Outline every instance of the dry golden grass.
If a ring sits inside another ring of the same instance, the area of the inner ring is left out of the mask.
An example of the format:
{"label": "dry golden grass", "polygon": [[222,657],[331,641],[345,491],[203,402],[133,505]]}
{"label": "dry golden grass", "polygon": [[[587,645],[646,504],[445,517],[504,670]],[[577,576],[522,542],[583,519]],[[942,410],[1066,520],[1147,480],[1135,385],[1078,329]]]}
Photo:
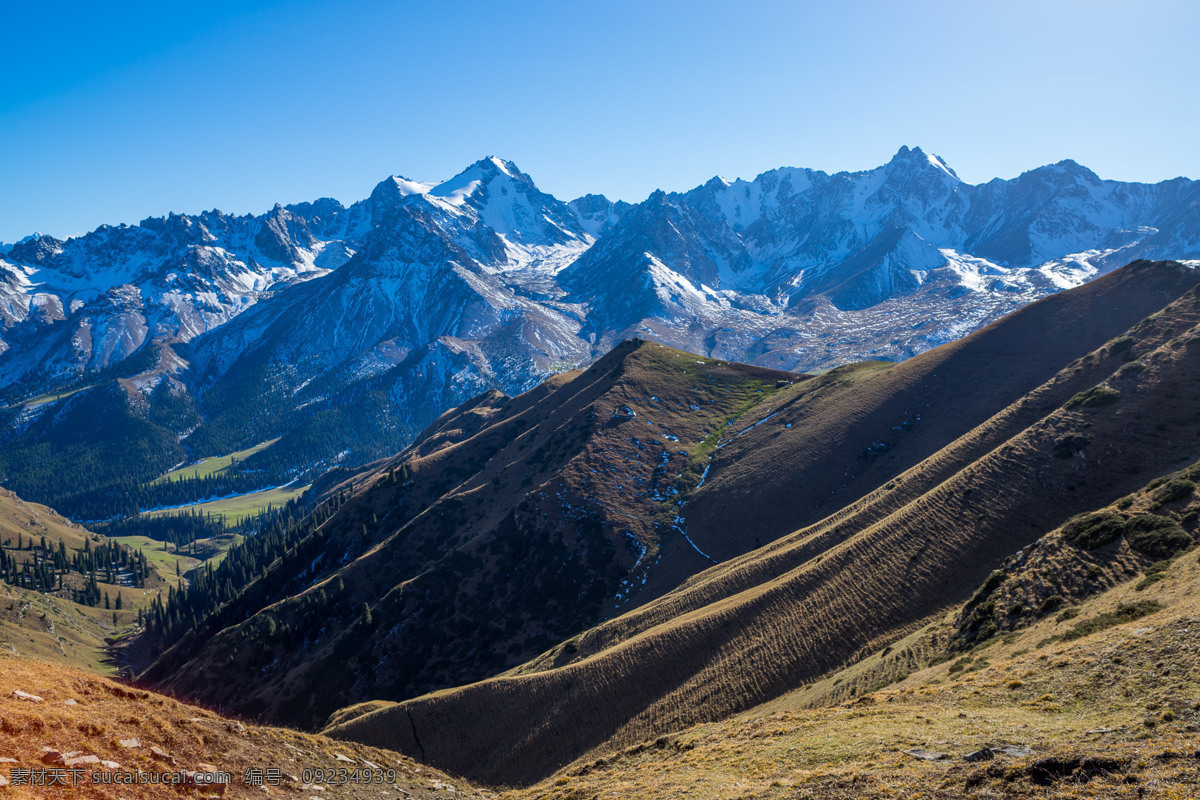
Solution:
{"label": "dry golden grass", "polygon": [[0,488],[0,544],[14,553],[20,561],[27,560],[26,551],[16,549],[19,539],[26,543],[32,539],[38,543],[44,535],[50,545],[56,546],[61,539],[69,551],[83,548],[85,539],[90,536],[94,543],[101,541],[100,537],[90,533],[80,526],[67,520],[48,507],[22,500],[13,492]]}
{"label": "dry golden grass", "polygon": [[[1200,665],[1200,568],[1194,551],[1170,567],[1167,579],[1140,593],[1131,582],[1087,602],[1084,614],[1095,614],[1150,593],[1166,607],[1158,614],[1067,644],[1036,646],[1068,624],[1049,619],[983,651],[986,667],[952,676],[950,663],[920,670],[901,682],[831,707],[808,707],[813,694],[801,691],[727,721],[701,725],[612,752],[594,752],[529,789],[504,793],[505,800],[565,800],[613,796],[628,798],[882,798],[1119,797],[1192,798],[1200,796]],[[1083,781],[1081,775],[1040,782],[1037,766],[1051,759],[1115,759],[1112,770]],[[1031,748],[1032,754],[968,764],[962,757],[981,748],[1012,744]],[[922,761],[902,752],[916,747],[946,754],[944,761]],[[945,634],[948,623],[939,623],[914,638]],[[853,680],[853,668],[830,677],[830,682]]]}
{"label": "dry golden grass", "polygon": [[[120,765],[81,764],[80,784],[75,789],[4,785],[0,792],[13,799],[58,796],[134,799],[189,796],[198,797],[216,794],[204,788],[142,784],[108,785],[91,783],[92,773],[170,773],[221,770],[233,778],[224,797],[272,796],[337,798],[392,797],[483,798],[491,796],[470,784],[419,765],[396,753],[344,743],[284,729],[245,724],[200,708],[66,667],[0,655],[0,760],[0,778],[12,782],[14,769],[38,772],[56,767],[43,761],[45,747],[65,755],[91,756]],[[353,772],[341,777],[329,773],[335,769],[361,770],[373,767],[396,770],[395,783],[353,783]],[[281,782],[264,788],[245,784],[246,769],[279,769]],[[333,778],[304,784],[305,770],[324,770]],[[37,703],[14,696],[14,690],[42,698]],[[162,750],[169,758],[156,757],[151,748]]]}
{"label": "dry golden grass", "polygon": [[77,605],[67,600],[13,587],[0,581],[0,653],[27,656],[106,673],[115,672],[116,666],[105,651],[104,639],[112,634],[110,611],[105,618],[103,611]]}

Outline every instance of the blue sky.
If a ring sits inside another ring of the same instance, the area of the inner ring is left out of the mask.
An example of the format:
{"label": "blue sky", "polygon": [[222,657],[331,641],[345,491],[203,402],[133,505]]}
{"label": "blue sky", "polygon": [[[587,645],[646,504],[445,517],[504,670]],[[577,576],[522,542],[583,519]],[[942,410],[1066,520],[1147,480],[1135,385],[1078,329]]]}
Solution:
{"label": "blue sky", "polygon": [[886,162],[902,144],[941,155],[965,180],[979,183],[1071,157],[1107,178],[1153,182],[1182,175],[1200,179],[1200,62],[1193,49],[1200,36],[1200,4],[1187,0],[1016,2],[603,2],[215,2],[5,4],[0,19],[6,42],[0,54],[0,242],[39,230],[59,237],[173,211],[262,212],[273,205],[331,196],[348,203],[366,196],[376,182],[393,173],[421,180],[444,179],[486,154],[512,159],[544,189],[566,200],[590,191],[636,202],[656,188],[684,191],[716,175],[748,178],[777,166],[806,166],[830,171],[866,169]]}

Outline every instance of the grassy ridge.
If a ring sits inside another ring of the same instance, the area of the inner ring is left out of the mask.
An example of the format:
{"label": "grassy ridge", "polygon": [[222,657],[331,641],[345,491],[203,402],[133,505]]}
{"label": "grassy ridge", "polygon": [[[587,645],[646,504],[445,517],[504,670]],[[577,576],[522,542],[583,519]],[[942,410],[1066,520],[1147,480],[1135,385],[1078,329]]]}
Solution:
{"label": "grassy ridge", "polygon": [[[299,725],[321,724],[335,709],[372,695],[377,685],[394,695],[453,685],[510,668],[603,618],[615,602],[629,602],[633,570],[646,570],[659,543],[654,516],[670,498],[692,448],[745,404],[759,401],[779,383],[802,378],[794,374],[706,359],[652,343],[631,340],[583,372],[560,375],[518,398],[489,393],[439,418],[413,447],[391,462],[345,476],[330,507],[335,515],[321,524],[322,551],[337,556],[316,562],[310,554],[273,565],[264,584],[275,585],[271,606],[256,605],[265,589],[246,599],[234,629],[199,633],[163,657],[188,661],[157,664],[144,677],[174,691]],[[251,688],[212,682],[211,674],[232,664],[262,675]],[[303,648],[266,633],[272,630],[308,631]],[[295,702],[298,679],[304,686],[305,703]],[[370,608],[370,624],[362,623],[364,603]],[[310,624],[319,606],[320,626]]]}

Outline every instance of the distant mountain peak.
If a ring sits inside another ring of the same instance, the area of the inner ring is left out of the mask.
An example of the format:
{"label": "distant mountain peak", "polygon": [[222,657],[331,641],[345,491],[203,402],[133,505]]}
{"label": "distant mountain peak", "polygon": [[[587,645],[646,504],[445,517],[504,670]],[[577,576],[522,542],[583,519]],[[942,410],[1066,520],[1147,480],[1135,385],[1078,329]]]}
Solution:
{"label": "distant mountain peak", "polygon": [[409,196],[428,193],[436,184],[416,181],[397,175],[391,175],[376,185],[370,196],[371,200],[377,202],[383,200],[397,201]]}
{"label": "distant mountain peak", "polygon": [[902,165],[912,168],[932,168],[942,171],[957,181],[961,180],[954,171],[939,156],[927,153],[919,146],[911,148],[902,145],[894,157],[888,163],[888,168]]}
{"label": "distant mountain peak", "polygon": [[1100,181],[1099,176],[1088,168],[1071,159],[1064,159],[1050,166],[1049,169],[1075,177],[1091,181]]}
{"label": "distant mountain peak", "polygon": [[531,177],[524,173],[511,161],[507,161],[494,156],[489,156],[474,163],[452,178],[429,189],[428,194],[443,198],[452,203],[459,204],[476,194],[481,187],[486,187],[497,181],[523,185],[536,191],[537,188]]}
{"label": "distant mountain peak", "polygon": [[514,162],[502,159],[495,156],[488,156],[478,162],[474,165],[486,169],[492,168],[511,177],[528,177],[518,169]]}
{"label": "distant mountain peak", "polygon": [[62,252],[65,242],[48,235],[38,234],[32,237],[26,237],[19,242],[11,246],[9,250],[9,255],[13,260],[31,263],[40,263]]}

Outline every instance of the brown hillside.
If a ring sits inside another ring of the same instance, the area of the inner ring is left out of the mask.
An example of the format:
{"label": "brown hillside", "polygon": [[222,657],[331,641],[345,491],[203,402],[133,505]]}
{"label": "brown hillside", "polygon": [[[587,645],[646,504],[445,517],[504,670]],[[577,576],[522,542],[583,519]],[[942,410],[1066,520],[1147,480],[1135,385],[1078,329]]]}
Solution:
{"label": "brown hillside", "polygon": [[[142,677],[148,684],[241,713],[306,726],[320,726],[335,709],[368,698],[400,699],[496,674],[599,622],[625,604],[634,582],[658,556],[660,540],[669,532],[677,497],[700,481],[692,453],[711,435],[801,376],[704,358],[637,340],[623,344],[586,371],[563,374],[516,399],[489,392],[437,420],[409,451],[326,492],[333,514],[295,555],[272,566],[244,595],[168,652]],[[216,670],[255,673],[253,687],[210,680]],[[711,563],[693,550],[691,572]]]}
{"label": "brown hillside", "polygon": [[[419,765],[398,754],[282,729],[248,725],[150,692],[142,691],[75,669],[0,654],[0,793],[13,798],[77,797],[98,798],[226,797],[238,798],[276,795],[353,799],[384,794],[393,797],[484,798],[490,795],[463,782]],[[226,787],[151,784],[149,775],[176,777],[183,772],[227,772],[231,780]],[[261,786],[247,783],[247,770],[279,770]],[[28,785],[35,775],[45,782],[63,780],[66,785]],[[78,785],[73,785],[72,769],[78,770]],[[114,775],[131,782],[111,783]]]}
{"label": "brown hillside", "polygon": [[[335,735],[416,752],[414,733],[428,762],[489,781],[520,783],[538,779],[601,745],[611,749],[744,710],[834,671],[963,601],[1004,557],[1053,529],[1073,513],[1102,506],[1200,454],[1200,296],[1193,289],[1122,336],[1072,361],[1034,390],[857,502],[758,551],[732,559],[693,578],[677,590],[595,629],[515,673],[375,711],[336,726]],[[1195,283],[1194,273],[1177,266],[1140,264],[1099,288],[1115,292],[1103,303],[1087,292],[1074,328],[1101,325],[1088,314],[1109,314],[1113,303],[1136,291],[1128,276],[1148,275],[1147,285]],[[968,359],[973,383],[946,374],[947,383],[991,396],[986,371]],[[1038,311],[1020,317],[1032,327],[1021,336],[1001,327],[1006,340],[1036,342],[1048,318]],[[784,439],[788,417],[781,413],[742,438]],[[973,407],[976,402],[962,397],[956,407]],[[410,725],[392,723],[399,713]],[[1001,388],[1012,378],[999,374]]]}

